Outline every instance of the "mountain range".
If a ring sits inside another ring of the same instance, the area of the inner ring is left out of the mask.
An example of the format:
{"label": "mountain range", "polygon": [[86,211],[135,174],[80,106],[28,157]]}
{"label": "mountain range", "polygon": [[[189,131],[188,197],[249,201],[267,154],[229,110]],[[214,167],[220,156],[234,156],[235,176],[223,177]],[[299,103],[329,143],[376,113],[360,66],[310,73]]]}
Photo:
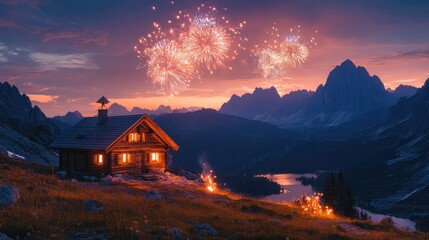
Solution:
{"label": "mountain range", "polygon": [[201,107],[193,107],[183,108],[173,109],[169,106],[161,105],[156,109],[150,109],[135,107],[134,106],[130,112],[125,106],[124,106],[117,103],[112,103],[108,109],[109,111],[109,115],[112,116],[127,115],[140,114],[157,115],[175,113],[182,113],[195,111],[201,109]]}
{"label": "mountain range", "polygon": [[[295,91],[280,97],[276,89],[273,87],[266,89],[257,88],[253,93],[248,93],[241,96],[233,95],[230,100],[222,105],[219,112],[242,117],[249,119],[262,121],[278,125],[285,128],[292,128],[297,129],[308,128],[335,127],[346,123],[369,115],[374,116],[373,112],[378,112],[384,110],[393,105],[402,97],[408,97],[416,93],[417,88],[410,86],[401,85],[392,92],[387,91],[378,76],[370,76],[367,70],[363,67],[357,67],[351,60],[347,60],[334,68],[329,74],[325,84],[319,86],[315,92],[304,90]],[[375,121],[380,121],[383,119],[372,119]]]}

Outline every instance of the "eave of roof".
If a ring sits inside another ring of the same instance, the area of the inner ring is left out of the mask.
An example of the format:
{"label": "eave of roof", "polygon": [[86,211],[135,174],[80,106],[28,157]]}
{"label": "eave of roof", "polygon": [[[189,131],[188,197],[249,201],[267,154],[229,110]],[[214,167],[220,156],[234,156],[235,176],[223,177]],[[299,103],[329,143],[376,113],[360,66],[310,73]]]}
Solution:
{"label": "eave of roof", "polygon": [[[63,149],[85,149],[110,151],[118,141],[128,134],[137,126],[144,121],[164,143],[172,150],[178,151],[179,147],[148,115],[144,114],[145,115],[135,115],[117,116],[109,117],[107,122],[101,126],[97,126],[97,117],[85,118],[83,119],[73,127],[66,134],[55,141],[51,145],[52,148]],[[84,135],[80,140],[79,135]]]}

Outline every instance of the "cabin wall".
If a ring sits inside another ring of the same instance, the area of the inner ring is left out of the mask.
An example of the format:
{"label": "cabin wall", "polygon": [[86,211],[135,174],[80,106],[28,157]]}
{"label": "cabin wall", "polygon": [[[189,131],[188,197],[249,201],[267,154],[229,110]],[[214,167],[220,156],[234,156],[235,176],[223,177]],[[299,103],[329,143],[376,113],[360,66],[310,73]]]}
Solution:
{"label": "cabin wall", "polygon": [[[108,174],[111,172],[110,165],[110,161],[109,156],[102,151],[83,150],[75,149],[60,149],[59,160],[59,168],[68,172],[70,175],[83,174],[95,175]],[[95,157],[96,154],[103,154],[103,161],[101,164],[97,164]]]}
{"label": "cabin wall", "polygon": [[152,153],[146,153],[145,156],[145,162],[144,162],[142,171],[145,172],[165,172],[167,166],[166,161],[166,153],[164,152],[158,152],[159,154],[159,159],[156,161],[152,160],[150,154]]}
{"label": "cabin wall", "polygon": [[[118,173],[139,174],[149,172],[164,172],[166,168],[165,154],[169,147],[154,133],[143,124],[141,124],[131,131],[131,133],[138,133],[138,141],[131,141],[132,138],[129,134],[118,141],[112,149],[109,155],[112,160],[112,173]],[[150,153],[158,153],[160,158],[156,161],[150,161]],[[123,161],[124,157],[124,153],[130,156],[130,161]]]}

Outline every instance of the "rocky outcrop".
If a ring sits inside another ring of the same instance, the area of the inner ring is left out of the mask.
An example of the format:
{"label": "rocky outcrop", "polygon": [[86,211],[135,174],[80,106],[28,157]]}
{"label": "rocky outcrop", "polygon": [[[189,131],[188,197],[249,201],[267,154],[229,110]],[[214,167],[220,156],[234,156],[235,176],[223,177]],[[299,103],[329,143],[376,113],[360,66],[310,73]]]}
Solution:
{"label": "rocky outcrop", "polygon": [[152,190],[149,190],[145,195],[145,200],[149,200],[147,201],[154,200],[160,200],[164,199],[164,196],[160,193],[156,191]]}
{"label": "rocky outcrop", "polygon": [[45,116],[45,115],[37,105],[33,107],[30,100],[27,95],[21,94],[15,86],[11,86],[8,82],[0,83],[0,123],[6,125],[21,134],[27,137],[31,140],[44,145],[47,146],[61,133],[55,122]]}
{"label": "rocky outcrop", "polygon": [[428,122],[429,118],[429,80],[428,78],[422,88],[418,90],[416,94],[408,98],[402,99],[395,105],[390,109],[389,115],[387,119],[379,131],[385,134],[394,135],[405,137],[409,135],[421,135],[429,133],[429,126]]}
{"label": "rocky outcrop", "polygon": [[0,185],[0,207],[6,207],[11,205],[16,204],[20,196],[19,193],[18,189],[15,188],[15,187],[8,185]]}
{"label": "rocky outcrop", "polygon": [[103,210],[103,203],[99,201],[95,200],[84,200],[83,203],[84,206],[86,211],[93,213],[101,213]]}

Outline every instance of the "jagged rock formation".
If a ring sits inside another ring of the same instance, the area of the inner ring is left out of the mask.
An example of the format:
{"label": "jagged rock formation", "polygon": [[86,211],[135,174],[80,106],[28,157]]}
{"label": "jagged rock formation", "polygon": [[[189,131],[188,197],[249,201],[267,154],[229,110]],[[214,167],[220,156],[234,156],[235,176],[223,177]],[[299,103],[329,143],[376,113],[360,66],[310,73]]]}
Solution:
{"label": "jagged rock formation", "polygon": [[398,98],[406,97],[410,97],[414,95],[415,95],[418,89],[419,88],[417,88],[413,86],[408,85],[404,85],[400,84],[392,93]]}
{"label": "jagged rock formation", "polygon": [[57,157],[54,152],[46,147],[60,134],[60,129],[56,122],[46,117],[39,107],[35,106],[33,107],[29,98],[25,94],[21,94],[17,88],[6,82],[0,84],[0,148],[3,149],[3,154],[13,155],[13,154],[21,156],[29,160],[45,164],[55,164],[57,161]]}
{"label": "jagged rock formation", "polygon": [[0,83],[0,122],[5,125],[13,129],[19,133],[27,137],[31,140],[46,146],[56,137],[61,133],[57,125],[50,119],[45,116],[38,106],[33,107],[30,100],[27,95],[21,94],[15,86],[11,86],[8,82]]}
{"label": "jagged rock formation", "polygon": [[281,103],[281,98],[277,91],[275,87],[272,87],[268,89],[256,88],[252,94],[246,93],[240,97],[234,94],[228,102],[222,105],[219,111],[223,113],[243,117],[249,119],[260,119],[269,114]]}
{"label": "jagged rock formation", "polygon": [[[325,84],[319,86],[315,92],[305,90],[301,90],[289,93],[280,98],[274,87],[265,90],[257,88],[253,93],[241,96],[233,95],[230,100],[221,107],[220,112],[255,120],[259,120],[271,123],[287,128],[313,128],[338,126],[357,119],[363,118],[372,112],[376,111],[385,110],[396,102],[400,96],[408,96],[412,94],[413,88],[402,86],[398,88],[396,93],[391,93],[385,90],[384,86],[380,79],[376,76],[370,76],[364,67],[357,67],[351,60],[347,60],[333,69],[330,73]],[[368,122],[381,121],[376,113],[377,118]]]}

